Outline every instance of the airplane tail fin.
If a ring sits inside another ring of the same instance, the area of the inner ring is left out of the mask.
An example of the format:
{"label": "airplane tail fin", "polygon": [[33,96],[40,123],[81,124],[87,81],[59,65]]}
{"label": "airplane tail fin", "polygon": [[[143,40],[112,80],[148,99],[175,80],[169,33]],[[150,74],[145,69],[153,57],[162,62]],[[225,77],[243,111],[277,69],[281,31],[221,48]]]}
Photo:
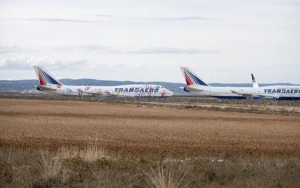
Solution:
{"label": "airplane tail fin", "polygon": [[34,66],[35,71],[39,81],[40,85],[50,85],[48,84],[62,85],[62,83],[60,82],[51,75],[43,68],[39,66]]}
{"label": "airplane tail fin", "polygon": [[259,87],[258,83],[257,83],[255,78],[253,74],[251,74],[253,86],[253,88],[258,88]]}
{"label": "airplane tail fin", "polygon": [[187,86],[191,85],[195,85],[208,86],[210,86],[205,82],[188,68],[186,67],[180,67],[186,82]]}

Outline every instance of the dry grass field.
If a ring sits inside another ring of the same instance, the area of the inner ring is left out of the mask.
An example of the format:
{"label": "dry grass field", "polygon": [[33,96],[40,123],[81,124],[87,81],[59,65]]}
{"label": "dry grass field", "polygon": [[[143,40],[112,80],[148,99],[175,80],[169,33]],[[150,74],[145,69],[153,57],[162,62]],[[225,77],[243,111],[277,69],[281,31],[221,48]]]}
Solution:
{"label": "dry grass field", "polygon": [[[100,102],[6,99],[0,99],[0,154],[1,159],[0,168],[0,184],[10,187],[17,187],[21,185],[25,187],[95,186],[114,187],[197,187],[201,186],[210,187],[223,186],[227,187],[254,186],[279,187],[283,186],[292,187],[300,185],[300,116],[295,116],[217,111],[203,109],[163,107],[135,104],[113,104]],[[87,174],[78,175],[79,171]],[[32,174],[27,177],[23,174]],[[116,175],[116,179],[110,178]]]}
{"label": "dry grass field", "polygon": [[42,148],[46,147],[57,148],[66,144],[75,145],[80,145],[89,141],[94,140],[111,150],[121,153],[137,155],[141,154],[146,155],[158,154],[176,157],[189,156],[196,156],[200,154],[211,154],[215,155],[227,153],[238,155],[277,155],[300,156],[300,117],[230,112],[226,112],[159,107],[83,102],[48,101],[36,100],[14,100],[0,99],[0,145],[5,146],[32,148]]}

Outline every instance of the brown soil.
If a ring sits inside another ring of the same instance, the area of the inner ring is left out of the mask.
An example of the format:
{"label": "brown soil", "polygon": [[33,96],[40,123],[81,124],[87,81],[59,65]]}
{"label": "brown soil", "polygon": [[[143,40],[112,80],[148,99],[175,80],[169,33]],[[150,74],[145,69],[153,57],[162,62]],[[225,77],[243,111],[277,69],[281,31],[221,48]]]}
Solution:
{"label": "brown soil", "polygon": [[212,111],[196,109],[180,109],[165,107],[142,106],[93,102],[55,101],[37,100],[0,99],[0,147],[16,147],[32,149],[45,148],[57,149],[63,145],[75,145],[82,146],[89,142],[96,142],[108,149],[119,153],[136,156],[141,155],[145,156],[149,155],[187,157],[202,155],[225,155],[252,156],[300,156],[300,117],[294,117],[275,115]]}

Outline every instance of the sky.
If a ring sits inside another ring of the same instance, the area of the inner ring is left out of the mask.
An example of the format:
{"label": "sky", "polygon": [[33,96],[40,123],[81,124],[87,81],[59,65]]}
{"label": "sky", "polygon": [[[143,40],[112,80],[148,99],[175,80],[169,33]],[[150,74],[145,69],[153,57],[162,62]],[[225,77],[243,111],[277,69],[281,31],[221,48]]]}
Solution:
{"label": "sky", "polygon": [[185,65],[207,82],[232,83],[251,83],[250,73],[254,73],[258,83],[289,83],[300,84],[300,0],[253,0],[249,1],[227,0],[105,0],[0,0],[0,80],[36,79],[32,65],[41,65],[57,78],[70,78],[74,79],[87,78],[103,80],[134,81],[143,81],[147,82],[156,81],[185,83],[179,68]]}

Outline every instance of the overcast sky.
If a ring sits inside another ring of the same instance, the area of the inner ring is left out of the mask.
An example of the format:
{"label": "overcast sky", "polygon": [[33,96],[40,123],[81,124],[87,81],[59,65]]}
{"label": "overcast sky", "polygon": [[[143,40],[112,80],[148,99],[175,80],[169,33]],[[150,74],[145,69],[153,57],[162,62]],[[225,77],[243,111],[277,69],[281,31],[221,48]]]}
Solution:
{"label": "overcast sky", "polygon": [[232,0],[206,1],[200,0],[56,0],[0,0],[0,80],[36,79],[32,65],[42,65],[57,78],[90,78],[104,80],[159,81],[184,82],[180,71],[179,66],[187,66],[208,82],[237,83],[244,83],[251,82],[250,74],[254,73],[258,82],[264,83],[279,82],[287,82],[300,84],[300,0],[254,0],[248,1]]}

